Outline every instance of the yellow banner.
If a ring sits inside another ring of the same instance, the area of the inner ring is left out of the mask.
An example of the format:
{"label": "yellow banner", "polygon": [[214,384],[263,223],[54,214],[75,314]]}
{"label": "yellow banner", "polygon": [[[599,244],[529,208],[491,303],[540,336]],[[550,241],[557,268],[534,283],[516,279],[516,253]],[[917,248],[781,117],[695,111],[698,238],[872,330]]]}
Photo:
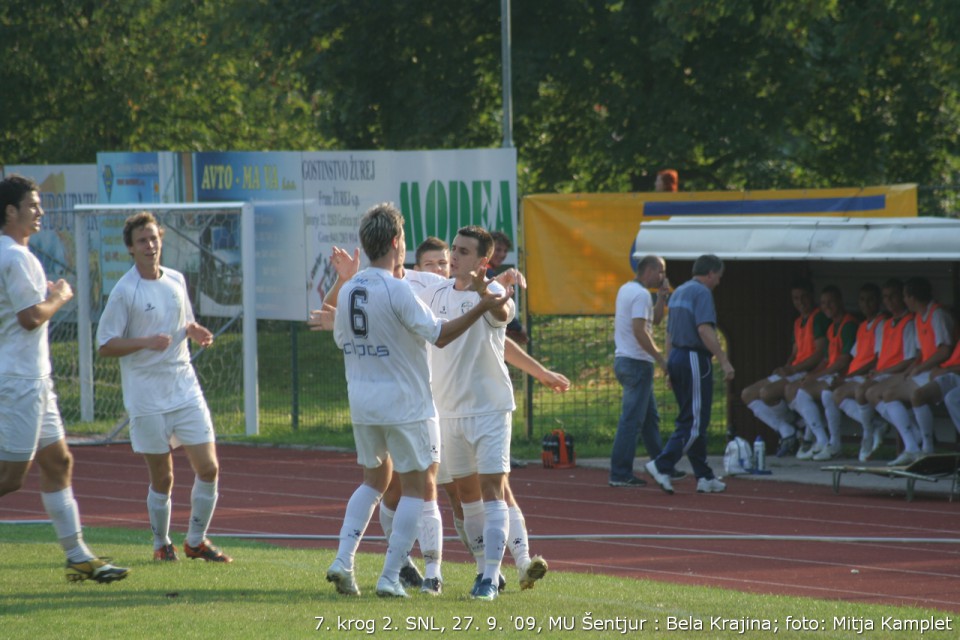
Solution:
{"label": "yellow banner", "polygon": [[522,204],[524,267],[528,282],[527,305],[532,314],[565,315],[612,314],[617,291],[622,284],[634,277],[631,265],[631,249],[642,221],[691,215],[752,216],[800,215],[846,217],[915,217],[917,213],[917,189],[915,183],[867,188],[733,192],[707,192],[535,195],[524,197]]}

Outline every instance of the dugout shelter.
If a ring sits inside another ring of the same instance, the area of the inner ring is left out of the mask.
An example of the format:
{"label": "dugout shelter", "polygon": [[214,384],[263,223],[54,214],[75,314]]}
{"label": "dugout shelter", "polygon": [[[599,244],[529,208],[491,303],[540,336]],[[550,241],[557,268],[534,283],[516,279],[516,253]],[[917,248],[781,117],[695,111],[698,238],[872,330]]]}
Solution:
{"label": "dugout shelter", "polygon": [[[690,279],[693,260],[706,252],[718,255],[726,264],[722,284],[714,291],[720,330],[726,338],[730,359],[737,373],[734,382],[725,390],[727,401],[727,424],[740,436],[752,441],[759,434],[774,446],[774,435],[757,420],[739,398],[742,389],[786,362],[792,348],[792,324],[796,316],[790,299],[789,284],[799,277],[811,280],[817,293],[829,283],[841,288],[846,309],[857,316],[857,297],[861,285],[869,281],[881,286],[890,278],[926,277],[932,282],[935,299],[956,314],[960,301],[960,220],[940,218],[744,217],[709,216],[646,221],[641,223],[632,254],[635,258],[654,253],[667,259],[667,275],[674,287]],[[937,430],[937,436],[956,440],[956,432],[948,425]]]}

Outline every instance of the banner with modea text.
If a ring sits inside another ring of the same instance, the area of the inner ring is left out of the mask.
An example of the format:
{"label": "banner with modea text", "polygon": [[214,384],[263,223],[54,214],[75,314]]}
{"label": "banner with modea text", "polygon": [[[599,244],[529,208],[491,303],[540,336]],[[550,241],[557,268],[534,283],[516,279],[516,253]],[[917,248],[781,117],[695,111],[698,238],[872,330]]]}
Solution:
{"label": "banner with modea text", "polygon": [[735,192],[707,192],[535,195],[523,197],[522,214],[528,310],[533,314],[570,315],[612,314],[617,291],[623,283],[633,278],[632,247],[642,221],[682,216],[764,216],[915,217],[917,213],[917,189],[915,184],[861,188]]}
{"label": "banner with modea text", "polygon": [[[475,224],[506,233],[516,245],[517,216],[516,149],[481,149],[477,150],[395,151],[131,153],[115,152],[98,154],[99,202],[152,204],[227,201],[253,202],[255,210],[257,315],[260,319],[305,320],[309,309],[319,308],[324,294],[337,278],[330,261],[333,245],[350,251],[359,246],[357,228],[361,216],[372,204],[392,202],[404,213],[408,263],[412,262],[416,247],[430,234],[450,242],[460,226]],[[224,254],[240,237],[226,228],[215,241]],[[507,256],[506,263],[516,264],[516,249]]]}

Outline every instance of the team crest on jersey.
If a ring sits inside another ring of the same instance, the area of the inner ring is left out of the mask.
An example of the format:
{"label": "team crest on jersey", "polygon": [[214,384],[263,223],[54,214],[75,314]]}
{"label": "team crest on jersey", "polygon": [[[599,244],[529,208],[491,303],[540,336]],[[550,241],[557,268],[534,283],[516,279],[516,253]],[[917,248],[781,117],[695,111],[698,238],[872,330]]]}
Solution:
{"label": "team crest on jersey", "polygon": [[464,301],[460,306],[460,310],[462,315],[467,313],[471,309],[472,309],[474,305],[472,301]]}

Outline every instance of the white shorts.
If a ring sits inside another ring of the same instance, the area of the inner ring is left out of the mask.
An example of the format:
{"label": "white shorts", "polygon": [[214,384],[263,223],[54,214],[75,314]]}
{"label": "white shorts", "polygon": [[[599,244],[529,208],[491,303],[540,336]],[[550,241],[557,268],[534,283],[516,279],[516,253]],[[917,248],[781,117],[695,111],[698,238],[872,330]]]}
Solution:
{"label": "white shorts", "polygon": [[[799,380],[805,376],[805,373],[793,373],[785,378],[787,382],[793,382]],[[767,377],[767,382],[776,382],[784,379],[783,377],[777,374],[773,374]]]}
{"label": "white shorts", "polygon": [[9,377],[0,377],[0,460],[14,462],[29,461],[33,459],[37,450],[42,449],[65,437],[61,418],[57,405],[57,400],[52,378],[33,379]]}
{"label": "white shorts", "polygon": [[396,425],[353,425],[353,430],[358,464],[366,468],[376,468],[382,465],[389,455],[393,462],[394,470],[399,473],[406,473],[414,471],[426,471],[431,464],[439,462],[440,454],[438,443],[430,432],[438,433],[438,430],[429,424],[437,418],[431,418],[425,421]]}
{"label": "white shorts", "polygon": [[431,438],[435,438],[440,454],[436,478],[436,482],[437,486],[453,483],[453,478],[449,471],[448,467],[444,460],[443,451],[441,432],[439,418],[434,418],[431,422]]}
{"label": "white shorts", "polygon": [[960,386],[960,375],[953,373],[946,374],[943,374],[934,379],[940,388],[944,398],[952,390]]}
{"label": "white shorts", "polygon": [[930,380],[930,371],[925,371],[921,373],[911,377],[912,381],[919,387],[926,385]]}
{"label": "white shorts", "polygon": [[215,435],[209,410],[203,398],[198,398],[195,403],[169,412],[131,418],[130,423],[130,436],[133,451],[142,454],[164,454],[182,445],[196,445],[215,442]]}
{"label": "white shorts", "polygon": [[858,384],[863,384],[866,380],[866,376],[862,375],[856,375],[858,376],[853,376],[846,378],[845,383],[852,382]]}
{"label": "white shorts", "polygon": [[512,411],[475,416],[455,418],[441,418],[440,423],[441,428],[443,467],[454,478],[463,478],[475,473],[486,474],[510,473],[510,444],[512,432]]}

